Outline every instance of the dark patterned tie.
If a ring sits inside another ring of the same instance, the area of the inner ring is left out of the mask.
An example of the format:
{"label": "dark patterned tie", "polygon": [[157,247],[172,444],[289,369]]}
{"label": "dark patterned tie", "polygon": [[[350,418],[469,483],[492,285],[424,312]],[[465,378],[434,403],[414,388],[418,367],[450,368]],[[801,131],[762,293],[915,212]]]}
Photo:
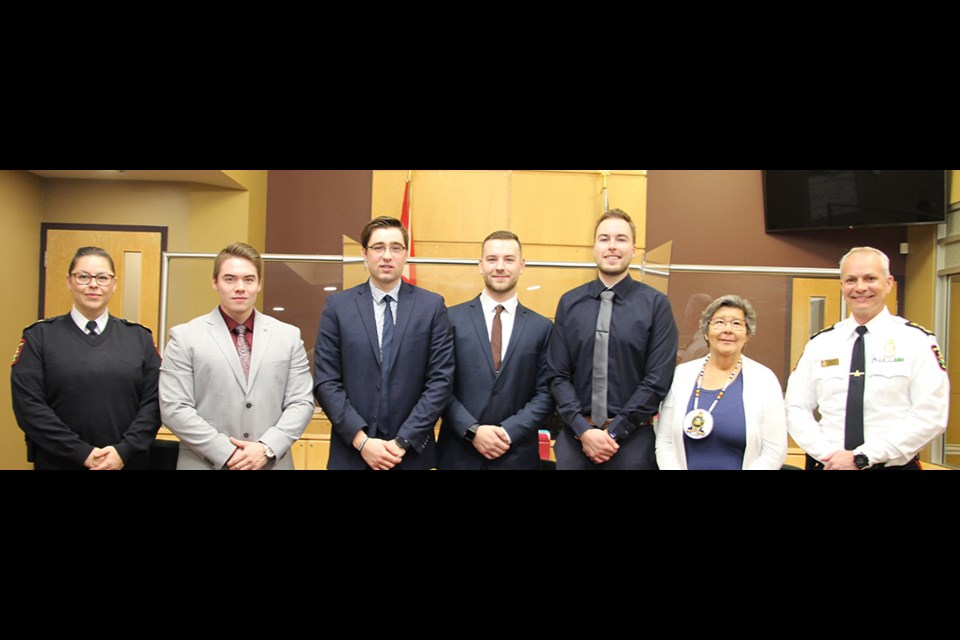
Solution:
{"label": "dark patterned tie", "polygon": [[848,386],[845,419],[845,432],[844,449],[850,451],[863,444],[864,440],[863,399],[864,394],[865,368],[864,334],[868,331],[865,326],[861,325],[856,328],[858,336],[853,346]]}
{"label": "dark patterned tie", "polygon": [[502,328],[501,313],[504,309],[503,305],[497,305],[495,309],[495,316],[493,320],[491,332],[491,346],[493,359],[493,363],[495,372],[499,373],[502,363],[501,359],[502,349]]}
{"label": "dark patterned tie", "polygon": [[247,328],[245,325],[241,324],[237,326],[235,330],[237,334],[236,340],[236,344],[242,367],[245,379],[248,379],[249,375],[250,361],[250,352],[249,347],[245,339],[245,335]]}
{"label": "dark patterned tie", "polygon": [[[388,400],[389,386],[394,354],[394,320],[391,305],[392,297],[388,295],[383,298],[384,305],[383,324],[381,338],[381,390],[379,414],[379,430],[385,437],[393,434],[387,434],[383,425],[387,419],[389,407]],[[377,429],[371,429],[374,433]]]}
{"label": "dark patterned tie", "polygon": [[87,322],[86,327],[89,336],[94,337],[98,335],[98,326],[97,321],[91,320]]}

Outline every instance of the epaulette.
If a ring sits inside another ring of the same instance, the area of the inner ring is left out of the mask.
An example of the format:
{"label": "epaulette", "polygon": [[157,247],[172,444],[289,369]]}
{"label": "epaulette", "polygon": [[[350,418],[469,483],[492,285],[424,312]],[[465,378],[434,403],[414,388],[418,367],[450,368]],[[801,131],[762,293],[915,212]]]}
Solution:
{"label": "epaulette", "polygon": [[50,323],[54,321],[57,317],[52,317],[48,318],[42,319],[28,326],[23,329],[23,333],[25,333],[32,328],[38,325],[45,323]]}
{"label": "epaulette", "polygon": [[907,321],[905,324],[910,327],[917,329],[922,332],[930,336],[935,336],[935,333],[918,324],[913,322]]}
{"label": "epaulette", "polygon": [[128,320],[123,318],[117,318],[119,321],[128,326],[139,327],[145,330],[152,335],[152,331],[147,327],[141,324],[134,322]]}
{"label": "epaulette", "polygon": [[835,324],[830,326],[822,329],[816,333],[811,336],[810,337],[811,340],[824,333],[832,330],[835,328]]}

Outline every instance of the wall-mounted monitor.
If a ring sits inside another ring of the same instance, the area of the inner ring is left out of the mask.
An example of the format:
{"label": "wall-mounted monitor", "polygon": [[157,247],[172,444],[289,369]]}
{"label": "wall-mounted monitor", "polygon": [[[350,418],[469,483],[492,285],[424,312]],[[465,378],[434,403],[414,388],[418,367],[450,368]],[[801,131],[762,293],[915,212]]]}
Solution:
{"label": "wall-mounted monitor", "polygon": [[948,173],[943,170],[769,170],[763,172],[766,232],[895,226],[942,223],[946,221]]}

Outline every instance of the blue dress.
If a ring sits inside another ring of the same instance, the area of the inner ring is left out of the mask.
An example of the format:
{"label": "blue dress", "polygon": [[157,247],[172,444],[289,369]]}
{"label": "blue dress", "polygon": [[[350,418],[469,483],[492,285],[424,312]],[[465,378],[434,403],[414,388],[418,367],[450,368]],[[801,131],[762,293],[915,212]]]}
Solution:
{"label": "blue dress", "polygon": [[[741,371],[712,412],[713,429],[710,435],[700,440],[695,440],[685,435],[683,437],[688,470],[738,470],[742,469],[746,438],[745,412],[743,406],[743,372]],[[705,410],[711,406],[719,393],[719,389],[711,390],[701,389],[699,408]],[[687,412],[693,410],[696,389],[694,388],[687,406]]]}

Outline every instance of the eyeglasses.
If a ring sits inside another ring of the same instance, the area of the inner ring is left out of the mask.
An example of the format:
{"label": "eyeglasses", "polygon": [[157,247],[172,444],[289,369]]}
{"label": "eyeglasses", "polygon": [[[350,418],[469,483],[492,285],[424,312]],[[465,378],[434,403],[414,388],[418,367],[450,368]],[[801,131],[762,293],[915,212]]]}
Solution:
{"label": "eyeglasses", "polygon": [[731,330],[736,333],[740,333],[746,331],[746,325],[743,321],[738,319],[726,320],[719,318],[709,321],[709,325],[713,330],[722,331],[725,327],[729,326]]}
{"label": "eyeglasses", "polygon": [[91,281],[91,279],[95,280],[98,286],[104,287],[109,286],[113,281],[116,276],[112,274],[102,273],[94,275],[84,272],[75,272],[70,274],[76,283],[82,285],[88,285]]}
{"label": "eyeglasses", "polygon": [[[366,250],[376,255],[381,255],[388,249],[387,245],[381,244],[375,244],[377,245],[368,246]],[[389,245],[389,249],[391,253],[396,254],[402,253],[407,250],[405,246],[397,243]]]}

